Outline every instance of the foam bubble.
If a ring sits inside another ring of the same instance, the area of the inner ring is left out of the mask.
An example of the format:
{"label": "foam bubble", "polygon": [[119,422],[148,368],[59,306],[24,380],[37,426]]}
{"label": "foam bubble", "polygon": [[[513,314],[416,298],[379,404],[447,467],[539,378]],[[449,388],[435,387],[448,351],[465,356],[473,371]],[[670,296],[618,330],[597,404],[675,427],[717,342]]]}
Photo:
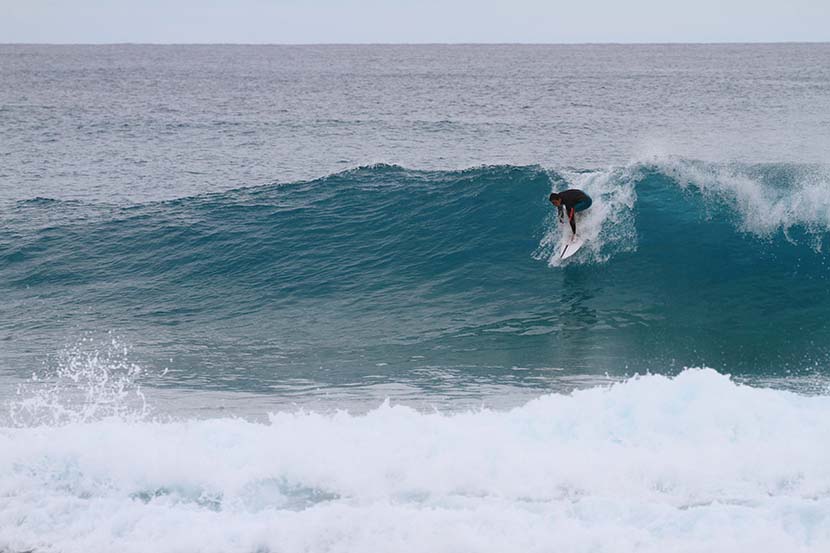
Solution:
{"label": "foam bubble", "polygon": [[74,552],[103,551],[211,552],[298,551],[610,551],[824,552],[830,545],[830,398],[745,386],[709,369],[687,370],[673,378],[651,375],[564,395],[546,395],[509,411],[480,410],[454,414],[426,413],[387,403],[364,415],[277,412],[265,424],[230,418],[160,422],[110,418],[0,431],[0,549]]}

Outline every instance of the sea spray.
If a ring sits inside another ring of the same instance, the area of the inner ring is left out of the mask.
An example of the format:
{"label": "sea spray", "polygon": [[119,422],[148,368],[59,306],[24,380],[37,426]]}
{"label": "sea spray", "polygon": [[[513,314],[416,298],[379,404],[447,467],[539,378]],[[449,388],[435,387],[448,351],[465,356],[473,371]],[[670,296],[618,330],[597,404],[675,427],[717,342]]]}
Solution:
{"label": "sea spray", "polygon": [[103,343],[99,338],[85,337],[77,343],[61,351],[54,360],[53,367],[33,374],[28,382],[19,385],[16,393],[17,397],[8,403],[8,416],[12,425],[24,427],[37,425],[60,426],[72,423],[84,423],[111,417],[123,421],[143,419],[148,413],[147,403],[140,384],[142,368],[129,360],[129,347],[114,337]]}

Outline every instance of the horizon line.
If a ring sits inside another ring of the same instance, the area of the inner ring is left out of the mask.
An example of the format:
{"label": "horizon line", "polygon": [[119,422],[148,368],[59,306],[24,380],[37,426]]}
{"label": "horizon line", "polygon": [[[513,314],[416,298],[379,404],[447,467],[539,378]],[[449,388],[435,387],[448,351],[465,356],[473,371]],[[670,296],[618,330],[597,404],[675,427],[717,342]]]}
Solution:
{"label": "horizon line", "polygon": [[807,40],[803,41],[789,40],[779,41],[707,41],[699,42],[681,41],[659,42],[621,42],[617,41],[601,42],[588,41],[584,42],[286,42],[282,43],[276,42],[135,42],[131,41],[115,42],[0,42],[0,46],[615,46],[658,46],[681,45],[762,45],[830,44],[830,40]]}

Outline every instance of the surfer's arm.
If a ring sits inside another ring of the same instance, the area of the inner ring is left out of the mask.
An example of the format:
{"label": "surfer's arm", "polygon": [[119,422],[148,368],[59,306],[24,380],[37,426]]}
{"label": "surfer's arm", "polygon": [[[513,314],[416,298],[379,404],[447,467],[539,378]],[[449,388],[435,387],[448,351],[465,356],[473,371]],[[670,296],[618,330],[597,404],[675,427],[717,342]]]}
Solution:
{"label": "surfer's arm", "polygon": [[574,235],[576,234],[575,215],[575,213],[574,208],[570,208],[569,213],[569,219],[570,225]]}
{"label": "surfer's arm", "polygon": [[557,206],[558,215],[560,223],[564,223],[564,214],[563,209],[561,205]]}

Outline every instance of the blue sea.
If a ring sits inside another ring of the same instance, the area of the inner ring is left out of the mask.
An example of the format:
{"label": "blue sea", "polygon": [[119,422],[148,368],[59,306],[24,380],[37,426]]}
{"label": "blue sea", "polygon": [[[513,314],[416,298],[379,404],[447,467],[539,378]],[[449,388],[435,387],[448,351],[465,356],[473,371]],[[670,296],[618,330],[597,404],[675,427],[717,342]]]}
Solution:
{"label": "blue sea", "polygon": [[[583,552],[830,552],[830,44],[727,45],[0,46],[0,553]],[[594,199],[576,221],[586,246],[566,261],[557,256],[565,232],[546,196],[577,187]]]}

